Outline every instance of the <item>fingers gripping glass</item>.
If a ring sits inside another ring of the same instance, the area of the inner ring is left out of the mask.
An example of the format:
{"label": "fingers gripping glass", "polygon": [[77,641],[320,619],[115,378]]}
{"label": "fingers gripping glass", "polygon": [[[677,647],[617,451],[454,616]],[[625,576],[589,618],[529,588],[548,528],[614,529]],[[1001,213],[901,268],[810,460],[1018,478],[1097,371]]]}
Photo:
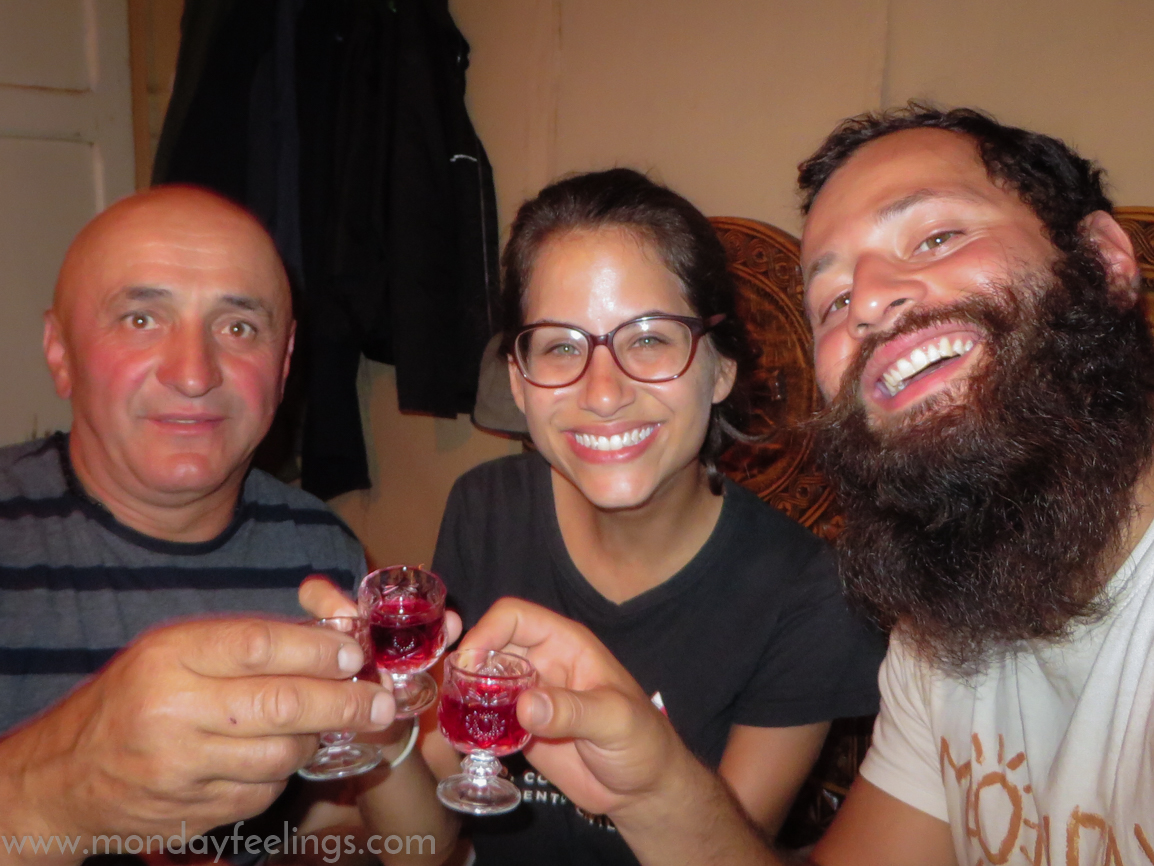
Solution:
{"label": "fingers gripping glass", "polygon": [[[321,733],[320,738],[320,747],[308,764],[298,770],[299,775],[309,780],[320,781],[343,778],[366,772],[376,767],[382,760],[382,753],[379,747],[370,743],[354,742],[355,733],[351,731]],[[369,642],[367,621],[358,617],[330,617],[313,621],[313,625],[353,635],[361,645],[366,662],[362,670],[351,679],[379,682],[379,675],[372,663],[372,652]]]}
{"label": "fingers gripping glass", "polygon": [[683,375],[692,363],[700,338],[726,318],[723,313],[706,318],[667,315],[647,316],[622,323],[607,334],[596,336],[576,326],[564,323],[542,322],[527,326],[518,333],[514,345],[514,359],[523,377],[533,385],[551,388],[565,387],[579,380],[587,369],[596,346],[606,346],[618,367],[629,377],[640,382],[655,383],[673,380]]}

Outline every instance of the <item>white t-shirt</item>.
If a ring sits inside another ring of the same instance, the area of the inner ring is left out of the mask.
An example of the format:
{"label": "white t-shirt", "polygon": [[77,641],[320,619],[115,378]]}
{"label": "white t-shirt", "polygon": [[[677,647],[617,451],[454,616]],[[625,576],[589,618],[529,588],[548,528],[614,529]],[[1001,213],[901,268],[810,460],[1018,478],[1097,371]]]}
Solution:
{"label": "white t-shirt", "polygon": [[894,638],[880,672],[881,706],[872,745],[860,772],[868,781],[895,797],[950,824],[959,866],[982,864],[1048,864],[1052,866],[1154,866],[1154,540],[1152,526],[1107,587],[1113,601],[1107,618],[1078,627],[1068,643],[1027,642],[972,681],[950,677],[921,662],[900,638]]}

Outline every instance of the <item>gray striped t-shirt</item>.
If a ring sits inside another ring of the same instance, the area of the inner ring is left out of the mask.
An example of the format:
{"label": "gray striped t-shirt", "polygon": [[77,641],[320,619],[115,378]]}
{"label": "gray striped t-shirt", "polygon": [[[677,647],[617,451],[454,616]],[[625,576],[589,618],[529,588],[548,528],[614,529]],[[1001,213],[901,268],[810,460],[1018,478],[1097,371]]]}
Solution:
{"label": "gray striped t-shirt", "polygon": [[216,539],[201,543],[176,543],[148,537],[119,523],[107,510],[86,495],[70,469],[67,434],[57,434],[35,442],[0,449],[0,733],[43,710],[108,661],[117,650],[141,632],[160,622],[221,612],[257,612],[298,618],[304,616],[296,601],[297,585],[310,573],[324,573],[348,591],[366,568],[362,548],[348,527],[318,499],[254,469],[248,475],[233,521]]}

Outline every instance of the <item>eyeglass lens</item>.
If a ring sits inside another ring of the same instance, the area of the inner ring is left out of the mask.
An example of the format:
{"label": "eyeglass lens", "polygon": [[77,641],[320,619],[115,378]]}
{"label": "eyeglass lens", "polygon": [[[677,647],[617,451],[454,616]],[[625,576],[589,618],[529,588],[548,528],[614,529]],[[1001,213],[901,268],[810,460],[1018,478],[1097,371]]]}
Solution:
{"label": "eyeglass lens", "polygon": [[[612,342],[613,353],[623,371],[632,378],[643,381],[657,381],[676,377],[684,371],[693,350],[693,332],[685,323],[673,320],[650,318],[624,324],[614,334]],[[542,386],[561,386],[576,380],[583,372],[590,350],[590,341],[582,332],[561,326],[541,326],[521,333],[516,346],[517,355],[528,379]]]}

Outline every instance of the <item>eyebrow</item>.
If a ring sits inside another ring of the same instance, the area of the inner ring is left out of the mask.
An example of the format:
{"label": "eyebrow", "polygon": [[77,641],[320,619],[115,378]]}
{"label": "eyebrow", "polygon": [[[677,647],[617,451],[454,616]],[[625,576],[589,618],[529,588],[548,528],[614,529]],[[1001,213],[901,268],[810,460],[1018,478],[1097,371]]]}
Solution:
{"label": "eyebrow", "polygon": [[[954,191],[944,192],[924,187],[880,208],[874,215],[873,220],[877,226],[892,220],[926,200],[953,200],[971,203],[981,203],[985,200],[975,193],[964,191]],[[830,252],[817,257],[804,271],[803,286],[807,287],[811,280],[832,264],[835,258],[834,253]]]}
{"label": "eyebrow", "polygon": [[[220,297],[220,302],[224,306],[262,315],[271,319],[275,316],[272,307],[262,299],[246,295],[226,294]],[[121,293],[124,298],[130,301],[136,302],[156,300],[171,300],[174,292],[165,288],[149,286],[129,286]]]}
{"label": "eyebrow", "polygon": [[273,318],[273,310],[266,302],[260,299],[249,296],[239,295],[224,295],[221,300],[225,305],[250,312],[261,314],[269,318]]}

